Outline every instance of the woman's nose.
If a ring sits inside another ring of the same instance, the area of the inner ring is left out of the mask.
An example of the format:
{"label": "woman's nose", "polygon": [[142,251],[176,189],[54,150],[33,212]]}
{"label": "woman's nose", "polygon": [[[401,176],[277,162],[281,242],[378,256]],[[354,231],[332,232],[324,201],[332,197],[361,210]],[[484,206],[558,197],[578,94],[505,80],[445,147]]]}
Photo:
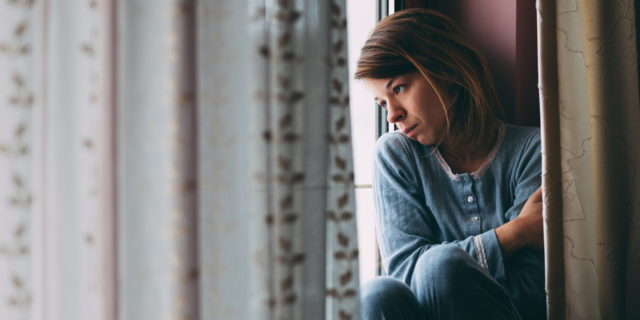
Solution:
{"label": "woman's nose", "polygon": [[405,115],[405,113],[404,109],[395,102],[388,101],[387,110],[387,118],[388,122],[393,123],[395,123],[403,119]]}

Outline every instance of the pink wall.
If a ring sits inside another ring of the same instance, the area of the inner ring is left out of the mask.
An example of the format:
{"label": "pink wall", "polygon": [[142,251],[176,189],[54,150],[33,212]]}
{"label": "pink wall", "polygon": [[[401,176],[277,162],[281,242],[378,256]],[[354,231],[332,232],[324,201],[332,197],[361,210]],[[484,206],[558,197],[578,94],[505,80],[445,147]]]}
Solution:
{"label": "pink wall", "polygon": [[535,0],[517,0],[517,26],[516,49],[516,107],[515,122],[519,124],[540,126],[539,105],[539,98],[537,70],[537,29]]}
{"label": "pink wall", "polygon": [[493,75],[496,87],[506,113],[507,121],[525,125],[539,125],[536,54],[536,27],[535,0],[429,0],[427,6],[444,13],[457,21],[468,37],[477,47],[487,59]]}

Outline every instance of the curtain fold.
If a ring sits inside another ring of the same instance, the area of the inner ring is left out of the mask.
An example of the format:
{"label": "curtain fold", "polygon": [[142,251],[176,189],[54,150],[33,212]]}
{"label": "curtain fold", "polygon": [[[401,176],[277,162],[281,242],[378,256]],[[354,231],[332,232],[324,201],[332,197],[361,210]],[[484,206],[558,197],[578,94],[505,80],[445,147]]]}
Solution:
{"label": "curtain fold", "polygon": [[348,94],[346,62],[346,9],[343,1],[320,3],[304,1],[278,1],[274,6],[264,1],[250,1],[250,12],[253,16],[250,29],[252,64],[250,85],[252,101],[251,133],[254,138],[251,158],[251,194],[254,205],[251,211],[252,233],[265,235],[252,238],[252,253],[260,263],[252,267],[252,286],[265,295],[253,301],[251,318],[321,318],[323,313],[327,319],[359,318],[357,288],[358,284],[352,162],[348,105]]}
{"label": "curtain fold", "polygon": [[42,262],[33,266],[42,278],[41,288],[34,290],[34,302],[42,307],[40,317],[63,319],[94,317],[98,319],[106,316],[113,307],[115,271],[111,270],[116,264],[112,262],[113,230],[107,222],[114,218],[112,199],[108,195],[111,188],[104,180],[103,173],[113,174],[112,159],[108,153],[112,137],[111,123],[102,117],[113,107],[104,89],[111,80],[104,66],[113,67],[108,60],[110,30],[106,28],[109,17],[108,8],[86,1],[79,5],[61,1],[41,2],[43,10],[39,32],[43,32],[44,41],[35,53],[44,62],[43,70],[32,70],[42,76],[42,93],[34,111],[42,117],[34,118],[41,133],[32,140],[38,154],[37,160],[43,176],[34,176],[38,189],[35,201],[41,204],[40,210],[34,210],[34,222],[39,222],[41,226],[34,235],[34,247],[42,256]]}
{"label": "curtain fold", "polygon": [[250,319],[248,304],[263,292],[250,289],[249,282],[250,270],[256,259],[249,255],[249,235],[264,239],[264,235],[250,231],[251,221],[249,211],[254,202],[248,200],[250,175],[249,171],[250,149],[250,91],[247,84],[250,76],[248,65],[250,55],[247,49],[249,12],[246,0],[232,1],[202,1],[198,3],[197,30],[197,59],[198,143],[199,161],[198,178],[199,218],[200,275],[201,319],[221,319],[225,318]]}
{"label": "curtain fold", "polygon": [[358,268],[346,58],[346,12],[344,0],[320,2],[302,0],[174,1],[84,1],[73,4],[58,0],[19,0],[0,3],[0,319],[359,319]]}
{"label": "curtain fold", "polygon": [[34,257],[34,237],[38,225],[33,214],[41,201],[36,197],[38,187],[35,175],[38,161],[34,140],[42,131],[38,126],[36,109],[42,98],[41,76],[35,71],[43,69],[43,64],[38,53],[42,46],[43,35],[40,31],[41,25],[38,21],[42,16],[42,6],[26,3],[1,2],[0,7],[0,71],[0,121],[0,289],[0,318],[19,319],[28,317],[34,302],[34,292],[38,284],[33,280],[37,274],[37,262]]}
{"label": "curtain fold", "polygon": [[635,142],[640,133],[640,105],[638,85],[638,65],[636,18],[633,1],[590,1],[538,0],[538,28],[541,89],[541,107],[543,139],[543,176],[548,306],[549,319],[632,319],[640,316],[640,308],[636,302],[640,297],[640,254],[638,248],[640,244],[640,172],[636,169],[640,159],[640,150]]}
{"label": "curtain fold", "polygon": [[110,319],[115,315],[115,274],[113,225],[115,221],[113,191],[114,159],[111,155],[113,141],[111,83],[112,57],[108,54],[111,43],[111,6],[89,1],[72,5],[63,1],[10,1],[0,4],[0,69],[2,74],[0,100],[0,195],[0,219],[2,228],[0,248],[0,319]]}
{"label": "curtain fold", "polygon": [[118,2],[118,79],[117,139],[118,143],[118,257],[119,319],[145,319],[180,318],[195,319],[199,318],[197,220],[197,154],[195,40],[195,1],[153,1],[136,0]]}

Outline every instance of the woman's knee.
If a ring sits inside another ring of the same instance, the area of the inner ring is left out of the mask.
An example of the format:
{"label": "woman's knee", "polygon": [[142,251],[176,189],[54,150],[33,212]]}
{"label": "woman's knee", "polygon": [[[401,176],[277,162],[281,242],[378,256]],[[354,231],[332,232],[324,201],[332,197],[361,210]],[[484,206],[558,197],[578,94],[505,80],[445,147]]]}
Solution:
{"label": "woman's knee", "polygon": [[460,248],[454,245],[440,245],[424,252],[417,261],[415,268],[417,272],[437,272],[440,277],[442,273],[459,271],[458,270],[457,266],[464,266],[468,264],[470,259],[473,263],[473,258],[466,252]]}
{"label": "woman's knee", "polygon": [[460,248],[454,245],[442,245],[430,249],[423,253],[416,263],[412,283],[412,287],[423,288],[427,288],[434,285],[438,291],[444,290],[448,287],[460,288],[469,272],[469,268],[476,268],[476,263],[470,255]]}
{"label": "woman's knee", "polygon": [[423,253],[416,264],[411,284],[411,288],[420,304],[424,307],[425,313],[433,317],[440,318],[463,319],[472,318],[476,315],[483,315],[491,319],[506,319],[517,318],[516,312],[505,289],[465,251],[455,245],[442,245],[430,249]]}
{"label": "woman's knee", "polygon": [[370,301],[376,305],[383,305],[390,300],[397,299],[395,298],[401,296],[411,293],[410,288],[402,282],[394,278],[388,277],[379,277],[370,281],[363,286],[361,292],[361,298],[365,304]]}
{"label": "woman's knee", "polygon": [[419,314],[420,310],[418,303],[410,288],[403,282],[394,278],[388,277],[379,277],[369,282],[362,287],[361,292],[361,303],[363,319],[381,319],[383,314],[388,319],[413,319]]}

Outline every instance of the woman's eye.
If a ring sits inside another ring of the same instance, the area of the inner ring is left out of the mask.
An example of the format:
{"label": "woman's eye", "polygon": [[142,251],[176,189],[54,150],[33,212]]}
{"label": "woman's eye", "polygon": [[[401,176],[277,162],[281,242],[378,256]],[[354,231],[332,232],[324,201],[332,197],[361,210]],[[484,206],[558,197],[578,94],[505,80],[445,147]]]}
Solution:
{"label": "woman's eye", "polygon": [[405,86],[403,85],[398,85],[393,88],[394,93],[397,94],[401,92],[405,89]]}

